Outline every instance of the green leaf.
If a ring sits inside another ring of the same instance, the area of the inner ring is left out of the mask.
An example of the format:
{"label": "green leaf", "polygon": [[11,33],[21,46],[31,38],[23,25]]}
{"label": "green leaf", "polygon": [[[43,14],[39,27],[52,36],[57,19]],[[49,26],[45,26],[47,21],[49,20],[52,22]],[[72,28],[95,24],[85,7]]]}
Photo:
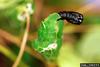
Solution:
{"label": "green leaf", "polygon": [[40,53],[48,60],[55,60],[59,52],[59,50],[62,44],[62,38],[63,24],[64,24],[63,21],[60,20],[61,21],[57,21],[57,19],[58,19],[61,17],[57,14],[59,13],[54,13],[50,15],[43,21],[42,20],[42,24],[41,24],[39,29],[38,32],[38,38],[34,41],[33,42],[33,48],[35,49]]}
{"label": "green leaf", "polygon": [[[15,35],[17,35],[21,34],[24,30],[25,25],[25,21],[23,22],[18,19],[18,16],[22,14],[24,12],[27,5],[28,4],[32,4],[33,12],[34,10],[34,5],[33,0],[11,0],[13,1],[9,0],[0,0],[0,9],[1,14],[0,15],[0,28],[1,28]],[[6,7],[7,4],[8,4],[10,5]],[[5,6],[3,7],[1,7],[1,6]]]}

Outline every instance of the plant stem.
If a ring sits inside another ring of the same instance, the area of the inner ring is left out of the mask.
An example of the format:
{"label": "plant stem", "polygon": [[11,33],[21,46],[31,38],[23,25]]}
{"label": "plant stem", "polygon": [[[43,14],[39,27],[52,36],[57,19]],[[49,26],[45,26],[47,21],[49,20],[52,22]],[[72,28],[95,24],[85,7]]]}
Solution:
{"label": "plant stem", "polygon": [[[21,48],[20,45],[21,41],[20,37],[18,37],[14,36],[7,32],[1,29],[0,30],[0,37],[4,38],[3,39],[8,41],[9,42],[13,43],[17,46]],[[25,51],[31,55],[44,63],[46,63],[46,62],[42,56],[32,48],[31,48],[27,46],[25,47]],[[37,35],[31,34],[35,36],[31,36],[34,37]],[[34,39],[35,38],[33,38],[33,39]],[[26,45],[27,45],[27,44],[26,43]]]}
{"label": "plant stem", "polygon": [[[0,44],[0,53],[1,53],[8,58],[13,61],[16,59],[16,55],[12,52],[13,51],[9,49],[6,45],[7,44]],[[20,66],[26,67],[30,67],[29,66],[21,61],[20,64]]]}
{"label": "plant stem", "polygon": [[25,48],[26,43],[27,41],[28,35],[30,24],[30,18],[28,13],[26,11],[26,23],[27,23],[25,31],[21,45],[21,47],[17,58],[12,67],[17,67],[23,55]]}

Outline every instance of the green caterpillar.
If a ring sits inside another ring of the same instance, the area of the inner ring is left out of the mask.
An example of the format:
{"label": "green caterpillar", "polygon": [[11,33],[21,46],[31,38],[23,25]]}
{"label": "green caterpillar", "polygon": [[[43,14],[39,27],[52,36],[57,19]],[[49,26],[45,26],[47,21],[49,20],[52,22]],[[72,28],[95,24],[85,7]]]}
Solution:
{"label": "green caterpillar", "polygon": [[57,21],[57,19],[61,18],[59,14],[58,13],[54,13],[49,16],[43,21],[42,20],[42,25],[41,23],[40,27],[38,31],[38,37],[35,41],[34,40],[32,44],[34,49],[43,55],[44,58],[48,60],[55,60],[59,52],[60,47],[61,49],[62,42],[62,38],[63,26],[64,24],[62,20]]}

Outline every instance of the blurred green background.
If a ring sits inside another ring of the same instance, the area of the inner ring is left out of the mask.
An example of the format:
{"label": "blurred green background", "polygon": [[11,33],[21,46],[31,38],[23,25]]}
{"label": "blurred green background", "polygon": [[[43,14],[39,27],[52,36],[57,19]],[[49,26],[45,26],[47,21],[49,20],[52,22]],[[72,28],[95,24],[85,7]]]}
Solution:
{"label": "blurred green background", "polygon": [[[27,47],[21,62],[19,66],[20,67],[57,67],[54,65],[57,65],[59,67],[80,67],[80,63],[87,63],[85,62],[92,63],[100,63],[100,7],[100,1],[98,0],[0,0],[0,67],[11,67],[15,60],[17,56],[19,51],[19,47],[21,42],[21,39],[23,36],[24,31],[26,23],[19,20],[18,20],[17,16],[23,11],[23,7],[25,7],[27,3],[32,3],[33,7],[33,13],[31,16],[31,23],[29,35],[27,45]],[[46,61],[45,63],[38,59],[38,56],[35,55],[34,51],[31,46],[31,40],[34,40],[37,36],[37,30],[42,20],[52,13],[55,12],[64,11],[62,10],[71,11],[78,11],[84,15],[84,20],[82,24],[81,25],[77,25],[67,24],[65,20],[64,22],[65,22],[63,33],[63,45],[61,49],[57,60],[57,64],[52,64],[46,65]]]}

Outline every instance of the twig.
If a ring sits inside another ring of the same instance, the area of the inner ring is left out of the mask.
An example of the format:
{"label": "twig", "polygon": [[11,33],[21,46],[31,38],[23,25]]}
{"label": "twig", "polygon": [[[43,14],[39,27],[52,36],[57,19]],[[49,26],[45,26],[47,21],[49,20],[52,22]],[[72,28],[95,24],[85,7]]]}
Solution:
{"label": "twig", "polygon": [[[0,37],[1,37],[9,42],[13,43],[17,46],[21,48],[20,46],[21,40],[21,39],[15,36],[14,36],[7,32],[1,29],[0,30]],[[46,63],[44,59],[41,55],[42,54],[40,54],[33,49],[34,48],[31,49],[30,47],[26,46],[25,49],[26,53],[27,52],[34,57],[38,59],[44,63]],[[37,38],[35,37],[36,36],[36,33],[31,35],[35,35],[35,36],[32,36],[33,38],[31,39]],[[30,39],[29,38],[29,40],[30,40]],[[27,45],[27,44],[26,43],[26,45]]]}
{"label": "twig", "polygon": [[34,21],[34,25],[33,25],[35,30],[36,29],[37,29],[41,20],[43,8],[43,0],[34,0],[35,4],[35,11],[33,15]]}
{"label": "twig", "polygon": [[27,41],[28,35],[30,24],[30,18],[28,13],[26,11],[26,21],[27,23],[25,31],[21,45],[21,47],[17,58],[15,62],[12,67],[17,67],[21,59],[24,52],[25,46]]}
{"label": "twig", "polygon": [[[7,44],[0,44],[0,53],[1,53],[8,58],[13,61],[16,59],[16,55],[14,54],[12,50],[9,49],[6,45]],[[21,61],[20,64],[20,66],[26,67],[30,67],[29,66]]]}
{"label": "twig", "polygon": [[18,44],[18,46],[21,42],[21,41],[20,37],[13,36],[13,35],[8,32],[4,30],[0,29],[0,37],[1,37],[6,40],[12,43]]}

